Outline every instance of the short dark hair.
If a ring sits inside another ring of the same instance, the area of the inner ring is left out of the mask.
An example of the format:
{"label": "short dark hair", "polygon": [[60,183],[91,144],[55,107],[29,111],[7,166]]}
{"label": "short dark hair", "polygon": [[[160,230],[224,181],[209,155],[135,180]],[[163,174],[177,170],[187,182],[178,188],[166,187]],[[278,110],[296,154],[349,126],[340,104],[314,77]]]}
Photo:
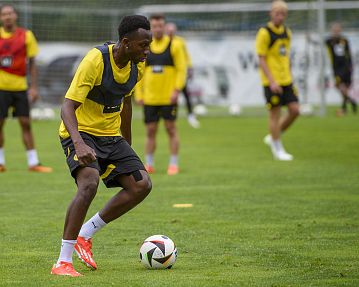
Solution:
{"label": "short dark hair", "polygon": [[165,17],[165,15],[164,14],[156,13],[158,14],[154,14],[150,15],[149,19],[152,20],[166,20]]}
{"label": "short dark hair", "polygon": [[150,24],[148,20],[145,16],[139,15],[132,15],[130,16],[125,16],[122,20],[118,28],[119,41],[120,40],[121,40],[126,36],[131,33],[136,31],[140,28],[147,30],[150,30]]}

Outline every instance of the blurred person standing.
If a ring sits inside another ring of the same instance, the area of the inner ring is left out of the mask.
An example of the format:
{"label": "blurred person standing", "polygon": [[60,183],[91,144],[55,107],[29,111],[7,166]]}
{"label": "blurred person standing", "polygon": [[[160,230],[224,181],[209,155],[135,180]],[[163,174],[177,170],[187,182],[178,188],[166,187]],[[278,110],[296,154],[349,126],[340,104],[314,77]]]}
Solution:
{"label": "blurred person standing", "polygon": [[347,38],[342,35],[342,28],[340,23],[333,23],[331,26],[331,36],[326,40],[326,44],[331,62],[334,76],[335,78],[335,85],[341,94],[343,100],[342,107],[338,114],[345,114],[347,111],[347,105],[348,101],[351,104],[353,113],[357,113],[357,104],[354,99],[350,98],[349,94],[349,90],[352,82],[353,66],[349,42]]}
{"label": "blurred person standing", "polygon": [[182,92],[185,98],[187,110],[187,119],[189,124],[194,128],[198,128],[200,127],[200,123],[193,112],[193,106],[191,100],[190,93],[188,87],[188,81],[192,79],[193,75],[193,70],[191,57],[188,51],[186,44],[185,39],[177,35],[176,36],[177,31],[177,27],[175,23],[169,22],[170,23],[166,23],[166,32],[168,36],[172,39],[176,38],[182,45],[185,54],[187,67],[187,80]]}
{"label": "blurred person standing", "polygon": [[169,175],[176,175],[179,171],[178,162],[179,138],[176,125],[178,97],[185,84],[186,74],[186,60],[183,48],[181,43],[177,38],[171,39],[165,32],[165,17],[160,14],[150,16],[151,29],[153,36],[153,40],[150,46],[150,52],[147,58],[146,66],[143,78],[136,87],[136,99],[138,103],[144,105],[144,120],[146,127],[145,159],[146,165],[146,170],[150,173],[154,173],[154,154],[156,147],[156,138],[159,120],[163,118],[167,134],[169,139],[170,157],[167,173]]}
{"label": "blurred person standing", "polygon": [[[271,21],[264,27],[260,28],[256,37],[256,52],[259,58],[260,73],[268,110],[269,110],[269,128],[270,134],[265,137],[264,141],[271,149],[274,159],[285,161],[289,161],[293,159],[292,155],[286,152],[281,141],[281,134],[288,129],[299,115],[299,108],[297,91],[293,85],[290,62],[291,31],[284,24],[287,17],[288,10],[286,2],[281,0],[277,0],[272,3],[270,14]],[[281,106],[287,106],[289,112],[283,117],[281,117]]]}
{"label": "blurred person standing", "polygon": [[[12,108],[13,117],[17,117],[21,127],[23,141],[26,149],[29,171],[47,173],[52,172],[52,168],[41,165],[38,158],[37,152],[34,146],[34,141],[31,129],[31,123],[29,113],[30,111],[29,104],[34,102],[38,99],[37,76],[37,71],[35,63],[35,57],[38,52],[38,46],[35,37],[31,31],[17,26],[17,13],[12,5],[6,4],[0,7],[0,20],[2,25],[0,28],[0,172],[5,172],[4,137],[3,128],[10,108]],[[28,89],[27,80],[27,65],[29,66],[30,86]]]}

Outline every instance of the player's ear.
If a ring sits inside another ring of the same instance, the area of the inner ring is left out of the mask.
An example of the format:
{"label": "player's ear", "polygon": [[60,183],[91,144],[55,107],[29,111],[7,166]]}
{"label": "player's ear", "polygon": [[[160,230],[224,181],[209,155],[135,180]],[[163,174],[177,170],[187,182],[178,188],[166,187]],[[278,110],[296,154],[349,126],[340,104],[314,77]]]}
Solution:
{"label": "player's ear", "polygon": [[125,49],[126,50],[130,49],[129,48],[129,44],[130,42],[128,37],[124,37],[121,41],[121,47],[122,45]]}

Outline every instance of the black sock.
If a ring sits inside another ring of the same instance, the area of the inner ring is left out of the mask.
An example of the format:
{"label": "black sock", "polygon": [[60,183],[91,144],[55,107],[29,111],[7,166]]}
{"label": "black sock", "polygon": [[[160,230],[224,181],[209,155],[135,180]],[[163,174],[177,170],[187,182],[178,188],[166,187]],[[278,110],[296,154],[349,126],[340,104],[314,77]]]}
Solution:
{"label": "black sock", "polygon": [[348,98],[346,97],[344,97],[342,107],[343,112],[346,113],[347,109],[347,104]]}

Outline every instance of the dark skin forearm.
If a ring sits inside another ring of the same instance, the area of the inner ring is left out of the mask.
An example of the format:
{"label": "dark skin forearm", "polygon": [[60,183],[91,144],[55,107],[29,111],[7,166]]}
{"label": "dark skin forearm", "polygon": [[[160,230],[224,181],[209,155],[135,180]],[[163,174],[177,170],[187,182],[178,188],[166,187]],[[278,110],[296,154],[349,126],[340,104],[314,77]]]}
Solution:
{"label": "dark skin forearm", "polygon": [[33,87],[37,89],[38,85],[38,73],[36,65],[35,60],[34,58],[30,58],[29,61],[30,79],[31,87]]}
{"label": "dark skin forearm", "polygon": [[94,150],[90,147],[86,145],[81,136],[78,130],[78,124],[75,112],[77,108],[81,105],[81,103],[65,98],[61,110],[61,117],[75,147],[76,154],[81,165],[86,165],[96,160],[96,154]]}
{"label": "dark skin forearm", "polygon": [[31,103],[35,102],[38,98],[39,97],[38,92],[38,74],[36,65],[35,58],[30,58],[29,61],[29,67],[30,83],[30,87],[28,92],[30,101]]}
{"label": "dark skin forearm", "polygon": [[120,127],[123,138],[131,145],[132,143],[131,122],[132,124],[132,104],[131,97],[125,97],[124,99],[123,108],[121,112],[121,127]]}
{"label": "dark skin forearm", "polygon": [[67,99],[65,97],[61,110],[61,117],[68,132],[74,144],[76,144],[82,141],[83,141],[79,133],[78,128],[78,124],[77,119],[75,113],[76,109],[81,105],[81,103]]}

